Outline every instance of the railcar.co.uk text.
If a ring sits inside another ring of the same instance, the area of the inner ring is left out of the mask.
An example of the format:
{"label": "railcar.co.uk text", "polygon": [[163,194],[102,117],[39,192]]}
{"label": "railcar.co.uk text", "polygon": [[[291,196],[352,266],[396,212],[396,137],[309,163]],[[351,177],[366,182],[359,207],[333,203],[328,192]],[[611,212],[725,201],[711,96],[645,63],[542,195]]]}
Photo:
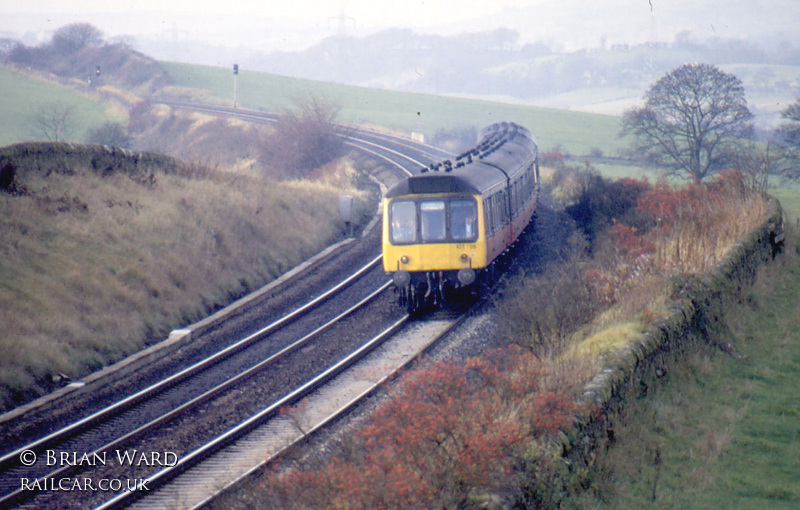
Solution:
{"label": "railcar.co.uk text", "polygon": [[[26,450],[19,454],[20,463],[24,466],[31,467],[40,462],[51,468],[82,467],[120,466],[133,467],[174,467],[179,463],[178,453],[168,451],[158,452],[143,452],[136,450],[116,450],[112,452],[98,452],[84,453],[47,450],[39,454],[32,450]],[[147,478],[113,478],[105,477],[97,479],[90,477],[65,477],[61,478],[44,476],[40,478],[21,478],[21,491],[100,491],[104,492],[139,491],[149,491]]]}

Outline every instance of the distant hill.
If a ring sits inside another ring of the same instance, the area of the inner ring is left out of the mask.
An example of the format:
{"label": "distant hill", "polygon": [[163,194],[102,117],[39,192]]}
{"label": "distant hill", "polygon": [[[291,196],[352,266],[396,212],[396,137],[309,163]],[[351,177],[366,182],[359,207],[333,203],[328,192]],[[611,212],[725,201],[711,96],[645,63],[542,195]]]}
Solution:
{"label": "distant hill", "polygon": [[643,92],[659,77],[685,62],[705,62],[736,71],[748,70],[741,77],[757,114],[773,115],[800,94],[800,50],[788,46],[781,51],[767,51],[754,43],[733,39],[714,39],[698,43],[687,32],[669,44],[614,45],[596,49],[564,52],[543,43],[518,45],[519,33],[508,28],[446,37],[393,28],[362,38],[346,36],[330,37],[304,51],[251,55],[249,66],[257,70],[297,77],[402,91],[487,98],[613,114],[618,114],[633,101],[641,99]]}

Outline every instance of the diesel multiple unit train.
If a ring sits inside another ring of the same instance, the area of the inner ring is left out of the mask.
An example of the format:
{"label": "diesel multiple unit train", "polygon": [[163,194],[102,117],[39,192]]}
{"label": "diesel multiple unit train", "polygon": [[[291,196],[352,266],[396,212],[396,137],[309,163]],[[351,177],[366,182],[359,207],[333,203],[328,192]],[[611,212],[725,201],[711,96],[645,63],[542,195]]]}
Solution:
{"label": "diesel multiple unit train", "polygon": [[537,206],[539,187],[538,152],[536,142],[527,129],[516,124],[503,122],[491,125],[480,132],[476,147],[451,160],[435,163],[390,188],[386,194],[383,206],[383,262],[385,271],[391,274],[401,302],[411,312],[443,306],[473,290],[489,277],[494,263],[515,241],[531,221]]}

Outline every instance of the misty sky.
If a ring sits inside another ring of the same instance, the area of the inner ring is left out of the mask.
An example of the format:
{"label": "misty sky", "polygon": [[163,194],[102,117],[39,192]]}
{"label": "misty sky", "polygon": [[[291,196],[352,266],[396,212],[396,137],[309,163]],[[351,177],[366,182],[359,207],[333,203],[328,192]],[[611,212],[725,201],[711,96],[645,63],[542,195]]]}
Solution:
{"label": "misty sky", "polygon": [[520,43],[543,41],[568,49],[599,46],[601,39],[609,44],[640,43],[650,39],[670,43],[678,32],[689,29],[698,38],[776,35],[800,43],[800,3],[796,0],[623,0],[404,0],[400,2],[383,2],[375,0],[127,0],[0,0],[0,36],[20,36],[35,33],[43,37],[60,27],[73,22],[91,22],[107,36],[125,35],[150,39],[202,40],[229,47],[250,46],[267,52],[304,48],[340,31],[359,38],[389,27],[409,28],[416,31],[446,35],[504,27],[520,31]]}

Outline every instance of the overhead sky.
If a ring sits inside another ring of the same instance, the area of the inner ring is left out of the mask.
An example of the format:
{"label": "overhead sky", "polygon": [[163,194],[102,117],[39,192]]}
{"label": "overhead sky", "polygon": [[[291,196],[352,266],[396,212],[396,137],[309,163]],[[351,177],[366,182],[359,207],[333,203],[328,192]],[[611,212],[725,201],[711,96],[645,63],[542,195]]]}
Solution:
{"label": "overhead sky", "polygon": [[800,16],[800,3],[795,0],[713,0],[407,0],[388,2],[376,0],[0,0],[0,35],[46,34],[68,23],[89,21],[108,36],[129,35],[136,37],[198,39],[229,46],[256,46],[267,52],[305,47],[336,33],[364,36],[381,29],[397,27],[448,35],[465,31],[472,32],[504,26],[520,31],[520,43],[539,41],[555,42],[565,48],[596,46],[602,39],[610,44],[637,43],[650,39],[671,41],[680,30],[689,30],[699,37],[728,37],[780,33],[796,41]]}

